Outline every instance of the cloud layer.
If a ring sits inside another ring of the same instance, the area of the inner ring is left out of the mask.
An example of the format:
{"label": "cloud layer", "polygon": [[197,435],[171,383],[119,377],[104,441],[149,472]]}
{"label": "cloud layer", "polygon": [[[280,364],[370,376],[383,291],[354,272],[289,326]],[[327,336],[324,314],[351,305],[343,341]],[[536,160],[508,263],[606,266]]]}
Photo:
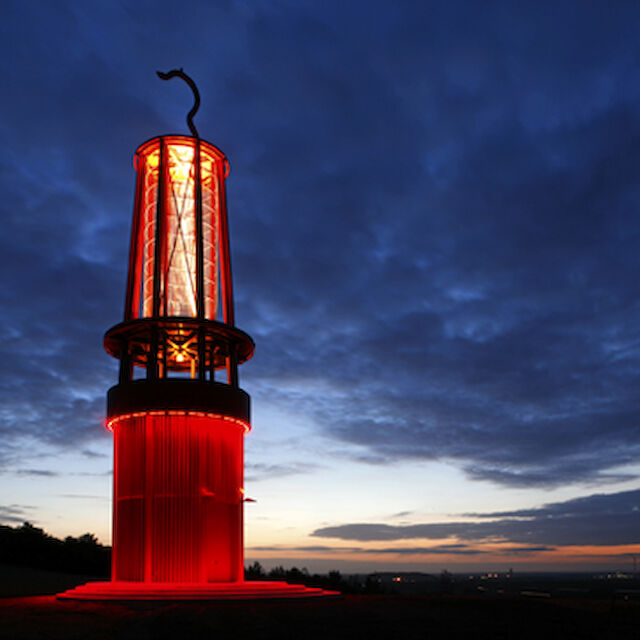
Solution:
{"label": "cloud layer", "polygon": [[[268,402],[311,419],[319,433],[345,445],[358,444],[377,463],[416,459],[453,461],[473,479],[520,487],[633,480],[640,447],[639,203],[640,134],[637,30],[640,12],[632,3],[610,12],[570,1],[544,13],[537,3],[445,3],[341,3],[339,11],[296,3],[196,5],[190,13],[163,1],[147,12],[144,3],[100,6],[61,2],[32,11],[23,3],[9,3],[4,21],[0,75],[5,88],[0,125],[0,202],[1,318],[5,339],[0,344],[0,432],[7,442],[0,463],[16,466],[24,452],[20,439],[83,449],[98,436],[106,388],[115,382],[115,365],[100,351],[101,332],[120,319],[133,183],[130,157],[134,147],[148,137],[181,127],[186,93],[157,81],[154,69],[182,66],[198,81],[204,100],[197,127],[230,155],[233,170],[228,183],[239,325],[254,335],[259,349],[243,380],[257,405]],[[505,517],[496,523],[477,523],[474,535],[507,535],[526,543],[557,544],[558,527],[531,540],[520,520]],[[341,529],[354,535],[410,535],[404,528]]]}
{"label": "cloud layer", "polygon": [[515,549],[543,550],[550,546],[581,545],[616,545],[637,544],[640,531],[638,524],[640,515],[640,490],[608,494],[597,494],[564,502],[548,504],[540,508],[505,512],[467,514],[472,520],[454,522],[402,525],[394,525],[371,523],[355,523],[320,528],[311,533],[313,537],[363,541],[385,541],[415,539],[443,539],[453,537],[466,542],[495,542],[534,545]]}

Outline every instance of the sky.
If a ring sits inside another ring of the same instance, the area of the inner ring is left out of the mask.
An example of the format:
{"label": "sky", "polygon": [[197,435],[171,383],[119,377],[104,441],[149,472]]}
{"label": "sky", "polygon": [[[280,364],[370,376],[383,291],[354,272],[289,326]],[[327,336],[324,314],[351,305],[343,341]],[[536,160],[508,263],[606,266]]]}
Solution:
{"label": "sky", "polygon": [[0,329],[0,522],[16,526],[26,520],[59,537],[91,532],[110,544],[112,443],[104,424],[106,390],[117,382],[117,364],[102,348],[103,332],[122,319],[134,184],[133,153],[142,142],[159,134],[188,133],[185,120],[192,94],[181,81],[161,82],[154,72],[181,67],[197,82],[203,103],[195,119],[200,135],[222,149],[232,163],[227,185],[237,325],[256,340],[255,357],[240,369],[241,385],[252,397],[252,431],[246,438],[246,479],[245,542],[247,561],[339,571],[397,570],[449,571],[542,570],[629,571],[640,546],[640,22],[637,2],[418,2],[261,0],[196,2],[4,0],[0,32]]}

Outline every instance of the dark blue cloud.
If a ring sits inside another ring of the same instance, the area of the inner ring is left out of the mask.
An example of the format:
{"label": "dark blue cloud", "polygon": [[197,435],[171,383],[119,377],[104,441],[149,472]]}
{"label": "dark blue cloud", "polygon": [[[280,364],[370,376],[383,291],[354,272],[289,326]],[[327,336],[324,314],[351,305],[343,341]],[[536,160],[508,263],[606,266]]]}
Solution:
{"label": "dark blue cloud", "polygon": [[19,475],[24,476],[47,477],[56,477],[60,475],[60,473],[55,471],[44,469],[20,469],[15,472]]}
{"label": "dark blue cloud", "polygon": [[571,545],[614,545],[637,544],[640,539],[639,515],[640,511],[640,490],[605,495],[598,494],[562,502],[549,504],[539,508],[504,512],[466,514],[476,520],[454,522],[402,525],[392,525],[377,523],[353,523],[319,528],[310,535],[322,538],[336,538],[345,540],[374,541],[412,539],[439,539],[453,537],[466,541],[483,541],[507,543],[523,543],[527,545],[513,548],[513,552],[532,551],[539,547]]}
{"label": "dark blue cloud", "polygon": [[[247,549],[251,553],[268,551],[285,553],[295,551],[318,553],[336,553],[340,554],[349,553],[359,553],[381,555],[450,555],[470,556],[487,554],[492,552],[462,544],[446,544],[427,547],[401,547],[395,546],[375,548],[363,547],[353,547],[318,545],[288,546],[254,546]],[[531,553],[554,550],[554,547],[542,546],[522,546],[520,547],[506,547],[499,552],[503,554],[514,554]]]}
{"label": "dark blue cloud", "polygon": [[603,483],[633,478],[640,447],[638,386],[640,382],[638,169],[640,159],[638,6],[619,2],[615,11],[578,2],[556,3],[552,12],[535,3],[430,3],[354,3],[329,5],[209,3],[11,3],[2,9],[0,75],[4,97],[0,122],[1,317],[5,338],[0,345],[0,430],[7,441],[3,464],[15,463],[17,434],[82,450],[100,434],[105,389],[115,381],[115,365],[101,351],[101,333],[121,317],[133,184],[131,151],[149,136],[183,129],[190,96],[178,83],[159,83],[154,70],[183,66],[198,82],[204,100],[197,127],[230,156],[229,204],[239,325],[254,335],[259,348],[243,379],[257,406],[268,401],[312,418],[321,433],[343,443],[360,445],[359,458],[382,463],[407,459],[445,459],[457,463],[471,478],[515,486],[552,486],[577,482]]}
{"label": "dark blue cloud", "polygon": [[30,520],[34,514],[34,507],[26,505],[10,504],[12,505],[0,505],[0,518],[2,522],[21,523]]}
{"label": "dark blue cloud", "polygon": [[[298,551],[316,553],[362,553],[380,555],[455,555],[468,556],[485,554],[487,551],[471,548],[464,545],[436,545],[432,547],[388,547],[376,548],[354,547],[333,547],[322,545],[308,545],[304,546],[255,546],[247,549],[251,553],[268,551],[272,552],[276,551],[285,553],[293,551]],[[545,547],[525,549],[529,551],[545,551]],[[516,551],[523,551],[523,548]]]}

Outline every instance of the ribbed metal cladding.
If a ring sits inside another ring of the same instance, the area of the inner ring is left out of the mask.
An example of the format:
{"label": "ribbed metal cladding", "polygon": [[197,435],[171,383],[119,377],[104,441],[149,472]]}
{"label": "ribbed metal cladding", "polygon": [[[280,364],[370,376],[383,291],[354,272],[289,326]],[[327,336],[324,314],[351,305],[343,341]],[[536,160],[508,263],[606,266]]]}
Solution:
{"label": "ribbed metal cladding", "polygon": [[219,416],[156,412],[122,417],[114,427],[114,553],[111,579],[119,581],[156,582],[231,582],[243,579],[242,509],[243,503],[243,425]]}

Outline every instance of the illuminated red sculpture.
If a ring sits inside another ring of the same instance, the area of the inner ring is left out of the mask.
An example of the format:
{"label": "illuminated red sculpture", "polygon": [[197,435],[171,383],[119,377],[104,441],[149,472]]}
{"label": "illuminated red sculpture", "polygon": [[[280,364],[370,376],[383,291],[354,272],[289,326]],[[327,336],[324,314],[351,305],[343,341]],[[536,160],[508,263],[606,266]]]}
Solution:
{"label": "illuminated red sculpture", "polygon": [[[113,580],[156,582],[217,582],[243,579],[242,526],[243,486],[243,436],[249,429],[249,397],[238,386],[237,365],[251,357],[255,345],[247,335],[234,327],[224,184],[227,162],[220,150],[196,138],[173,136],[153,139],[139,148],[134,159],[138,175],[124,322],[108,331],[104,342],[108,352],[120,359],[120,382],[108,395],[108,424],[114,433],[114,503]],[[227,374],[221,383],[214,380],[220,368]],[[132,379],[135,369],[145,372],[141,380]]]}
{"label": "illuminated red sculpture", "polygon": [[177,76],[188,81],[197,99],[188,119],[193,136],[167,135],[151,139],[136,150],[134,164],[137,176],[124,321],[107,331],[104,342],[106,351],[120,360],[119,383],[108,391],[107,424],[114,438],[112,582],[90,583],[59,595],[64,598],[89,599],[145,599],[299,597],[331,595],[321,590],[278,582],[244,582],[243,549],[243,438],[250,428],[250,399],[238,384],[238,365],[251,358],[255,345],[249,336],[234,326],[234,317],[225,188],[229,165],[222,151],[199,138],[191,120],[199,104],[199,95],[191,79],[180,70],[158,75],[166,79]]}

